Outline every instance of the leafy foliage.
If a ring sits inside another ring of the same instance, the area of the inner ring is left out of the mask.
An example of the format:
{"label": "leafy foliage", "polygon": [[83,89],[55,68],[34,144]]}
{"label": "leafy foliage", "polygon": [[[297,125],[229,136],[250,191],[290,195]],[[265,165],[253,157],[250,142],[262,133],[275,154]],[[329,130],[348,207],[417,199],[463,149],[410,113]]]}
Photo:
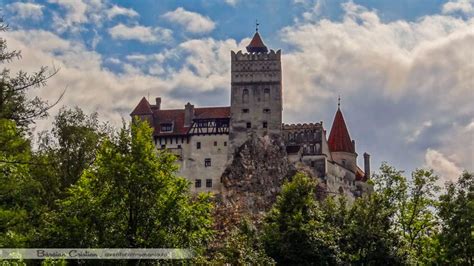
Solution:
{"label": "leafy foliage", "polygon": [[274,265],[275,261],[266,254],[263,245],[260,234],[257,228],[253,225],[251,221],[244,219],[241,223],[239,227],[235,228],[225,240],[224,244],[212,257],[211,264],[221,265],[225,264],[238,265],[247,265],[251,264],[262,265]]}
{"label": "leafy foliage", "polygon": [[51,246],[60,247],[74,246],[79,247],[139,247],[193,248],[198,249],[203,247],[212,234],[211,226],[212,222],[211,215],[212,206],[210,195],[202,194],[193,199],[189,194],[189,182],[174,175],[176,169],[174,156],[164,153],[157,155],[151,139],[151,130],[148,125],[137,120],[132,125],[130,129],[123,128],[116,137],[104,141],[100,148],[95,161],[83,174],[76,184],[68,192],[68,197],[59,202],[59,211],[52,214],[44,229],[47,233],[46,243]]}
{"label": "leafy foliage", "polygon": [[474,176],[472,173],[464,172],[456,183],[448,184],[446,193],[440,196],[439,209],[439,215],[441,219],[441,231],[439,238],[441,249],[440,263],[458,265],[474,265]]}
{"label": "leafy foliage", "polygon": [[289,264],[302,264],[309,261],[316,262],[322,262],[325,264],[335,264],[340,262],[339,253],[339,249],[336,242],[337,235],[337,231],[324,222],[324,214],[319,207],[316,198],[316,184],[314,180],[302,174],[299,173],[294,176],[292,181],[284,184],[280,195],[275,204],[266,217],[263,230],[263,240],[266,252],[278,263]]}

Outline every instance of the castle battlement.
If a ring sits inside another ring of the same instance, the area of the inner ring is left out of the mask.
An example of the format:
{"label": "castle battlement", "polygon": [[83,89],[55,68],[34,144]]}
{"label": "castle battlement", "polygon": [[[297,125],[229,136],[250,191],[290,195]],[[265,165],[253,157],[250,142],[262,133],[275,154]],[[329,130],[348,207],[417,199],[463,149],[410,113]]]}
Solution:
{"label": "castle battlement", "polygon": [[306,123],[300,124],[302,123],[294,124],[283,124],[282,127],[283,130],[307,130],[318,129],[322,129],[322,121],[319,123]]}
{"label": "castle battlement", "polygon": [[277,61],[281,60],[281,50],[279,50],[275,51],[271,49],[269,52],[265,53],[253,53],[243,52],[240,50],[236,53],[233,51],[231,51],[231,61],[262,61],[273,60]]}

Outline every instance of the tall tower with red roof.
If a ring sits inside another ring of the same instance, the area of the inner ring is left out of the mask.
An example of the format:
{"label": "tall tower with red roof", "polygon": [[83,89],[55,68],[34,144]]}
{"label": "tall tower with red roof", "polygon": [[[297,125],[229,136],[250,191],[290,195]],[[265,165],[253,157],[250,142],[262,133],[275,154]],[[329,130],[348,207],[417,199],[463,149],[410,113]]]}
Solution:
{"label": "tall tower with red roof", "polygon": [[357,154],[355,151],[355,141],[351,139],[340,107],[340,103],[339,102],[337,111],[335,115],[330,134],[328,140],[328,145],[332,155],[333,160],[337,163],[346,168],[356,173],[357,167],[356,163],[357,159]]}
{"label": "tall tower with red roof", "polygon": [[246,48],[247,52],[231,52],[231,116],[229,140],[231,144],[231,153],[251,136],[277,135],[281,135],[282,125],[282,83],[281,60],[281,51],[269,50],[262,40],[257,28],[255,33],[249,44]]}

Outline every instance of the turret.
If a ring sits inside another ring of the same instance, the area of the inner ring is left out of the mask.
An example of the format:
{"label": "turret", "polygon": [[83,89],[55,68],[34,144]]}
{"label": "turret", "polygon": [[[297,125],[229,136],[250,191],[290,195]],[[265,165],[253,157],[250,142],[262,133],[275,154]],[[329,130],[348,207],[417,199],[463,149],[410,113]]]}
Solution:
{"label": "turret", "polygon": [[356,172],[357,167],[356,163],[357,159],[357,154],[355,151],[355,143],[350,137],[343,115],[340,109],[340,101],[338,104],[338,109],[335,115],[331,130],[328,141],[329,148],[331,152],[333,160],[337,163],[350,170]]}

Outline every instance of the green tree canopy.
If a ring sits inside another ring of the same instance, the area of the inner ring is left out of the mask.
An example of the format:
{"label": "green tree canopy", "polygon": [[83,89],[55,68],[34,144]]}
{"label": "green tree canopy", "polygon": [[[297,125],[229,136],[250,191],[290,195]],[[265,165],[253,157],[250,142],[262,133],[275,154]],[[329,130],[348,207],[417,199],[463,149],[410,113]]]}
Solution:
{"label": "green tree canopy", "polygon": [[207,241],[212,235],[211,224],[212,226],[211,212],[213,207],[209,194],[201,194],[195,199],[189,193],[189,182],[175,175],[177,169],[174,156],[166,153],[157,154],[151,138],[151,128],[145,123],[135,120],[129,129],[123,128],[118,135],[103,142],[98,152],[96,160],[83,174],[76,184],[68,192],[68,197],[59,202],[59,211],[50,216],[44,227],[46,233],[45,245],[57,247],[105,247],[180,248],[204,248]]}
{"label": "green tree canopy", "polygon": [[310,262],[317,264],[328,264],[332,265],[340,262],[339,256],[340,252],[336,240],[338,237],[338,232],[331,227],[330,224],[324,223],[324,214],[318,205],[316,198],[316,182],[312,179],[300,173],[293,177],[292,181],[284,184],[281,193],[278,197],[276,202],[265,218],[263,229],[263,240],[266,252],[270,256],[278,263],[287,264],[302,264]]}

